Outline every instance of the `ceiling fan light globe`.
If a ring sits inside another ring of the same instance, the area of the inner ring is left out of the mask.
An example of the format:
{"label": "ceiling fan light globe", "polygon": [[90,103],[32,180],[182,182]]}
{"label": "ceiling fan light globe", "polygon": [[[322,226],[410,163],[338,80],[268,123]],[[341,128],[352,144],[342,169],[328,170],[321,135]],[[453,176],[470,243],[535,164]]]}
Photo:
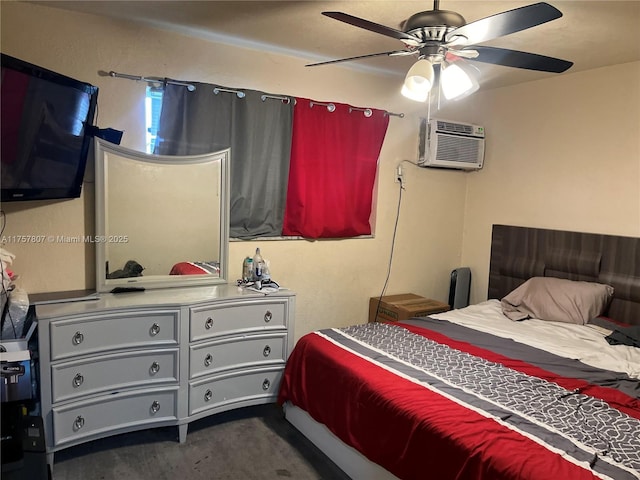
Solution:
{"label": "ceiling fan light globe", "polygon": [[433,84],[434,74],[433,65],[428,60],[422,59],[416,62],[410,69],[405,79],[401,92],[401,94],[407,98],[417,101],[426,101],[430,90]]}
{"label": "ceiling fan light globe", "polygon": [[433,66],[431,62],[423,58],[415,62],[409,70],[405,79],[409,79],[411,77],[419,77],[429,81],[431,83],[433,82],[434,74],[434,70]]}
{"label": "ceiling fan light globe", "polygon": [[442,92],[447,100],[459,99],[476,91],[480,87],[474,77],[467,72],[460,66],[456,64],[449,64],[442,70],[441,86]]}
{"label": "ceiling fan light globe", "polygon": [[401,94],[405,97],[411,100],[421,102],[425,102],[428,97],[430,89],[425,90],[413,91],[404,84],[401,90]]}
{"label": "ceiling fan light globe", "polygon": [[432,85],[431,81],[422,77],[413,76],[406,79],[404,84],[409,90],[417,92],[427,92],[431,89]]}

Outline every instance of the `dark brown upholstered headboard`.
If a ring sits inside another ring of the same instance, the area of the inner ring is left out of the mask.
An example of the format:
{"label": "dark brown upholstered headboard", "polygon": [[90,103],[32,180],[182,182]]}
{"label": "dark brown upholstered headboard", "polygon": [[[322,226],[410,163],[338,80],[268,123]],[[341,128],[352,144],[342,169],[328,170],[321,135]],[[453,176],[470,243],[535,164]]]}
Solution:
{"label": "dark brown upholstered headboard", "polygon": [[615,290],[614,297],[606,313],[610,318],[631,324],[640,325],[640,238],[561,231],[501,225],[493,225],[488,298],[500,299],[528,279],[535,276],[545,276],[604,283],[613,286]]}

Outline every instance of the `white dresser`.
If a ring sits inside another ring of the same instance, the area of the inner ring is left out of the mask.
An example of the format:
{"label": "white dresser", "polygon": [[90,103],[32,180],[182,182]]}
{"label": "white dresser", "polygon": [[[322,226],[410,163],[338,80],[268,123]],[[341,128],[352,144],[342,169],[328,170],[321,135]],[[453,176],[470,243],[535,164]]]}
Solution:
{"label": "white dresser", "polygon": [[295,295],[287,290],[268,295],[242,290],[230,285],[151,290],[136,293],[104,294],[97,300],[35,306],[38,320],[42,414],[44,420],[48,462],[52,464],[55,451],[106,436],[147,428],[172,425],[178,426],[179,441],[186,441],[188,422],[226,410],[275,401],[286,360],[293,346]]}

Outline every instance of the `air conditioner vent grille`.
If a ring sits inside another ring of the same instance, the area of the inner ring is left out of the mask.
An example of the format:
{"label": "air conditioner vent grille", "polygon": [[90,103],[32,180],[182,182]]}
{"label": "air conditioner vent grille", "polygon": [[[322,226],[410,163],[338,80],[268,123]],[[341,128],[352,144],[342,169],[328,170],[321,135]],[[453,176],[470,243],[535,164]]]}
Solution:
{"label": "air conditioner vent grille", "polygon": [[462,124],[437,120],[437,130],[445,132],[455,133],[462,134],[471,135],[475,132],[472,125]]}
{"label": "air conditioner vent grille", "polygon": [[479,149],[482,143],[475,139],[462,139],[459,137],[441,135],[438,142],[436,156],[437,160],[441,161],[456,162],[462,162],[474,164],[478,162],[479,154]]}

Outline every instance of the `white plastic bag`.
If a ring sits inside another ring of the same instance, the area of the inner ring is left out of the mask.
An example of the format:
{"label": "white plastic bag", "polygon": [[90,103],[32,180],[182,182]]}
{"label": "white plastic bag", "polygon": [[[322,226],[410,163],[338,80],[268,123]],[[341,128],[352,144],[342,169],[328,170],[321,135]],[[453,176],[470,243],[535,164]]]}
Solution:
{"label": "white plastic bag", "polygon": [[26,319],[29,307],[29,300],[27,292],[21,288],[15,288],[8,293],[9,304],[7,313],[3,320],[3,326],[1,334],[2,340],[11,339],[17,339],[22,338]]}

